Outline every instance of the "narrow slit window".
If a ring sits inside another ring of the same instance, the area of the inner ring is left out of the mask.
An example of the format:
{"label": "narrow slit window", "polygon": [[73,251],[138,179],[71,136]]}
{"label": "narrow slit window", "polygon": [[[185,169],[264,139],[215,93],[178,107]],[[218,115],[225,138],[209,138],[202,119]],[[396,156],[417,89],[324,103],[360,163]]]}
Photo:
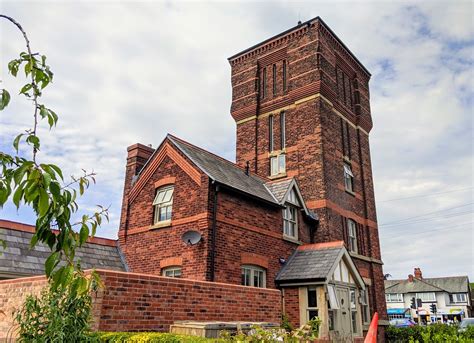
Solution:
{"label": "narrow slit window", "polygon": [[268,127],[269,125],[269,150],[271,153],[274,149],[274,144],[273,127],[274,125],[273,120],[274,118],[272,114],[270,117],[269,115],[269,122]]}
{"label": "narrow slit window", "polygon": [[287,64],[286,60],[283,60],[283,70],[282,74],[283,84],[283,91],[285,92],[287,89]]}
{"label": "narrow slit window", "polygon": [[276,75],[277,73],[276,64],[273,64],[272,71],[273,76],[272,74],[273,84],[273,95],[275,96],[277,93],[277,79]]}
{"label": "narrow slit window", "polygon": [[285,149],[286,145],[286,122],[285,113],[284,111],[280,113],[280,128],[281,150]]}
{"label": "narrow slit window", "polygon": [[261,90],[262,98],[265,98],[266,94],[266,68],[263,68],[262,75],[262,86]]}

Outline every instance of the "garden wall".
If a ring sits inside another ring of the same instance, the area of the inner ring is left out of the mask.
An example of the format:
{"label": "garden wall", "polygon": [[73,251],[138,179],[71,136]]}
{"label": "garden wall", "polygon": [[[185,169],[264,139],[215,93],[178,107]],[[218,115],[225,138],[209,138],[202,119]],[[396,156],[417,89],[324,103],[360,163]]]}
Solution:
{"label": "garden wall", "polygon": [[[279,323],[281,311],[281,297],[279,291],[234,285],[148,275],[143,274],[97,270],[106,287],[94,295],[94,328],[101,331],[168,331],[171,324],[176,321],[181,320],[208,321],[212,320],[225,321],[254,321]],[[5,338],[13,323],[11,313],[20,306],[27,294],[32,293],[37,294],[46,283],[44,277],[30,277],[18,279],[0,281],[0,308],[6,315],[0,314],[0,339]]]}

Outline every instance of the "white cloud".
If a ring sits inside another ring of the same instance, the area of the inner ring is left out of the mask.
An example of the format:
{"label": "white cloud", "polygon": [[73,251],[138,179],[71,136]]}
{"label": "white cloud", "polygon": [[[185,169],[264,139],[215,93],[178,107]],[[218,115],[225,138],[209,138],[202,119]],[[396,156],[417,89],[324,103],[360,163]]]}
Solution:
{"label": "white cloud", "polygon": [[[126,146],[137,142],[158,145],[168,131],[231,159],[234,157],[235,127],[229,113],[231,94],[229,56],[311,17],[320,15],[372,73],[371,88],[372,112],[375,125],[371,135],[373,165],[379,224],[472,202],[473,171],[472,148],[472,101],[473,11],[471,2],[293,2],[66,2],[40,2],[2,1],[0,11],[18,19],[29,33],[34,50],[46,54],[55,72],[55,83],[45,91],[45,102],[61,115],[59,126],[50,133],[43,131],[44,156],[65,167],[67,174],[93,168],[98,174],[98,183],[81,203],[89,209],[96,203],[111,204],[112,222],[100,233],[114,237],[119,219]],[[403,278],[417,265],[428,275],[469,274],[474,278],[472,216],[447,216],[442,211],[440,217],[433,216],[401,226],[380,226],[384,271]],[[0,115],[0,145],[4,150],[18,128],[27,128],[31,118],[28,104],[16,97],[10,109]],[[8,89],[19,89],[20,83],[5,76],[5,63],[23,49],[20,35],[3,21],[0,25],[0,77]],[[19,220],[32,216],[6,207],[0,215]],[[460,189],[465,190],[418,198],[381,202],[385,200]]]}

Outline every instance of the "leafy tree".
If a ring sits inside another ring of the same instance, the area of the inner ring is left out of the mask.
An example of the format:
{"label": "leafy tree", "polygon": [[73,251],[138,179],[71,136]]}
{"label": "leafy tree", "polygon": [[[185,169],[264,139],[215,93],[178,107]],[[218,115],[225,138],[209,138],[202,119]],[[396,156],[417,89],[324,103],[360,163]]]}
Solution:
{"label": "leafy tree", "polygon": [[[20,53],[19,58],[14,59],[8,63],[8,71],[14,78],[25,72],[26,82],[19,91],[19,95],[23,96],[32,103],[33,118],[31,127],[13,138],[12,143],[15,152],[11,154],[0,151],[0,208],[8,201],[12,201],[16,207],[29,206],[36,214],[36,230],[31,240],[32,249],[39,241],[45,244],[52,250],[45,263],[45,270],[51,286],[51,291],[68,292],[68,297],[80,299],[89,292],[92,286],[100,281],[97,274],[93,273],[91,277],[86,276],[75,259],[76,249],[82,246],[90,236],[94,236],[103,220],[108,220],[108,208],[99,206],[97,213],[78,215],[77,197],[82,196],[91,183],[95,183],[94,173],[84,171],[80,177],[73,177],[66,181],[60,166],[40,160],[41,140],[38,134],[39,126],[45,124],[51,129],[57,125],[59,116],[40,100],[45,89],[51,84],[54,75],[46,61],[46,56],[32,52],[27,34],[19,23],[9,16],[0,14],[0,19],[5,19],[16,26],[23,36],[27,51]],[[0,89],[0,111],[5,109],[9,104],[11,99],[10,93],[5,89]],[[21,153],[20,146],[26,146],[28,154]],[[73,216],[80,218],[77,222],[73,220]]]}

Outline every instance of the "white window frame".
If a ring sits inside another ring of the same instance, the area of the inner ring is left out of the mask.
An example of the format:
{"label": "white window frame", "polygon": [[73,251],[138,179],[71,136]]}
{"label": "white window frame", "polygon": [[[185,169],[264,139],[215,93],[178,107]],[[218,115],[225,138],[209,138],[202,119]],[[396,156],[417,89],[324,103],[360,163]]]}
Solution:
{"label": "white window frame", "polygon": [[[311,320],[312,319],[310,316],[310,311],[316,311],[317,314],[316,317],[319,317],[319,309],[318,304],[319,306],[318,299],[318,290],[316,286],[310,286],[306,288],[306,305],[307,303],[306,310],[306,317],[307,321]],[[314,291],[315,293],[316,306],[310,306],[309,301],[309,291]]]}
{"label": "white window frame", "polygon": [[344,162],[343,168],[344,172],[344,180],[345,190],[350,192],[353,193],[354,191],[354,177],[353,173],[349,164]]}
{"label": "white window frame", "polygon": [[421,299],[422,302],[436,302],[436,296],[434,292],[425,292],[421,293],[416,293],[416,299]]}
{"label": "white window frame", "polygon": [[285,153],[281,153],[270,157],[270,176],[274,176],[285,173],[286,171],[286,155]]}
{"label": "white window frame", "polygon": [[357,293],[356,289],[349,289],[349,300],[351,319],[351,324],[352,332],[353,334],[357,334],[359,332],[359,328],[357,314]]}
{"label": "white window frame", "polygon": [[[371,319],[370,316],[369,298],[368,294],[368,290],[367,288],[364,290],[360,290],[360,297],[359,295],[360,300],[362,316],[362,321],[364,325],[369,324]],[[403,300],[403,295],[402,298]]]}
{"label": "white window frame", "polygon": [[355,221],[349,218],[347,220],[348,244],[348,247],[350,252],[358,253],[357,231],[357,226]]}
{"label": "white window frame", "polygon": [[403,294],[399,293],[386,293],[385,295],[387,304],[388,303],[394,303],[403,302]]}
{"label": "white window frame", "polygon": [[[467,297],[466,293],[451,293],[453,294],[449,294],[450,303],[467,303]],[[460,301],[459,298],[462,298]]]}
{"label": "white window frame", "polygon": [[162,269],[162,276],[179,278],[182,274],[182,270],[180,266],[171,266]]}
{"label": "white window frame", "polygon": [[[258,266],[252,265],[242,265],[241,268],[241,277],[242,275],[241,283],[242,285],[247,286],[262,288],[266,288],[266,270],[263,268]],[[258,277],[258,279],[256,283],[255,277],[257,273]],[[247,279],[247,274],[248,276],[248,282],[246,281]],[[243,278],[245,275],[245,279]]]}
{"label": "white window frame", "polygon": [[284,236],[293,239],[298,240],[298,208],[291,204],[287,203],[285,208],[283,210],[283,232]]}
{"label": "white window frame", "polygon": [[[167,185],[157,189],[155,197],[153,203],[154,211],[153,224],[157,224],[169,222],[171,221],[172,213],[172,209],[174,194],[174,185]],[[165,212],[163,219],[160,215],[163,209]]]}

